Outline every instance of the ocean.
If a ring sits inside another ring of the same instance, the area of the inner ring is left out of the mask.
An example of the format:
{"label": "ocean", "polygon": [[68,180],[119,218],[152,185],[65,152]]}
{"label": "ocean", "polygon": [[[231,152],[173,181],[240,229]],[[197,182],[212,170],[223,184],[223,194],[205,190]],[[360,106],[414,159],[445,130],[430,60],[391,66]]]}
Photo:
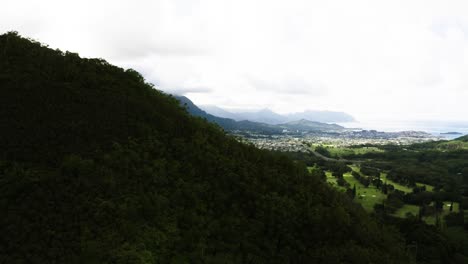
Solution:
{"label": "ocean", "polygon": [[[453,121],[393,121],[373,121],[369,122],[359,122],[337,123],[347,128],[359,128],[367,130],[374,130],[387,132],[410,131],[422,131],[450,140],[468,134],[468,121],[455,122]],[[457,132],[461,134],[442,134],[449,132]]]}

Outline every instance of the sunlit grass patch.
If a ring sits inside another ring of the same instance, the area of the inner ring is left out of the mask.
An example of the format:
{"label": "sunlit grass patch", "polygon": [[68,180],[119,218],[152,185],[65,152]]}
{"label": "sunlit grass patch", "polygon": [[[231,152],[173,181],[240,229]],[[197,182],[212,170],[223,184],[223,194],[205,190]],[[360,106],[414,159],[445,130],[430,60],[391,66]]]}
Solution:
{"label": "sunlit grass patch", "polygon": [[376,147],[360,147],[356,148],[346,147],[341,147],[327,146],[326,148],[329,152],[331,156],[340,157],[344,157],[352,155],[361,155],[369,153],[376,153],[383,152],[385,151]]}
{"label": "sunlit grass patch", "polygon": [[343,177],[350,185],[352,189],[356,185],[356,194],[355,201],[361,204],[366,211],[371,212],[373,211],[375,204],[381,203],[386,199],[386,195],[384,194],[378,189],[374,186],[369,186],[367,188],[363,185],[349,173],[345,173]]}
{"label": "sunlit grass patch", "polygon": [[419,206],[407,204],[405,204],[402,208],[398,209],[393,215],[398,217],[405,218],[406,218],[408,214],[413,214],[411,215],[417,216],[419,213]]}
{"label": "sunlit grass patch", "polygon": [[423,187],[424,186],[426,187],[426,191],[431,192],[435,191],[434,190],[434,187],[430,185],[422,183],[417,183],[415,184],[419,187]]}
{"label": "sunlit grass patch", "polygon": [[387,179],[387,173],[381,173],[381,175],[380,177],[383,182],[389,184],[393,185],[395,188],[396,189],[402,191],[406,193],[409,193],[413,191],[414,190],[410,187],[400,184],[389,179]]}

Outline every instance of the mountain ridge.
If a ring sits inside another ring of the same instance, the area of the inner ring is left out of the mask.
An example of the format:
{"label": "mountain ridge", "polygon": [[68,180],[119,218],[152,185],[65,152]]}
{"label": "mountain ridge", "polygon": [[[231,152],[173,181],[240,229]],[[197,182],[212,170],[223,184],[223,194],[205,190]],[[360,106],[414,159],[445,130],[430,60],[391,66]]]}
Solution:
{"label": "mountain ridge", "polygon": [[0,127],[2,132],[0,156],[0,263],[133,263],[138,264],[161,263],[331,263],[412,263],[401,236],[394,229],[381,225],[344,194],[334,190],[324,181],[323,171],[317,170],[309,173],[305,165],[280,154],[261,150],[238,141],[211,123],[190,115],[175,98],[156,89],[134,70],[116,67],[101,59],[85,59],[74,53],[54,50],[11,32],[0,36]]}
{"label": "mountain ridge", "polygon": [[352,116],[344,112],[328,111],[321,111],[307,110],[302,112],[285,114],[279,114],[267,108],[249,111],[230,111],[220,107],[211,105],[200,105],[199,107],[208,113],[221,117],[231,118],[238,121],[242,120],[246,120],[266,123],[271,124],[279,124],[302,119],[324,123],[337,123],[356,122],[356,119]]}
{"label": "mountain ridge", "polygon": [[238,130],[245,131],[254,131],[268,134],[273,133],[281,133],[282,129],[278,127],[264,123],[254,122],[246,120],[237,121],[233,119],[220,117],[210,114],[206,112],[201,109],[196,105],[188,98],[184,96],[175,95],[174,97],[179,101],[181,106],[185,107],[191,115],[203,118],[213,123],[215,123],[224,129],[230,131],[234,131]]}
{"label": "mountain ridge", "polygon": [[305,119],[299,119],[301,120],[291,121],[284,124],[280,124],[280,126],[282,126],[286,128],[299,130],[304,131],[312,130],[323,131],[341,131],[345,129],[345,128],[339,125],[335,124],[330,124],[313,121],[312,121]]}
{"label": "mountain ridge", "polygon": [[[188,112],[195,116],[204,118],[219,125],[224,129],[233,131],[235,130],[248,131],[263,132],[279,134],[286,132],[296,132],[333,131],[343,131],[345,128],[336,124],[330,124],[307,120],[305,119],[290,121],[285,123],[275,124],[264,123],[246,120],[237,121],[233,119],[220,117],[210,114],[200,108],[196,105],[188,98],[184,96],[175,96],[175,98],[179,100],[181,105],[187,107]],[[267,109],[263,112],[268,113],[271,111]]]}

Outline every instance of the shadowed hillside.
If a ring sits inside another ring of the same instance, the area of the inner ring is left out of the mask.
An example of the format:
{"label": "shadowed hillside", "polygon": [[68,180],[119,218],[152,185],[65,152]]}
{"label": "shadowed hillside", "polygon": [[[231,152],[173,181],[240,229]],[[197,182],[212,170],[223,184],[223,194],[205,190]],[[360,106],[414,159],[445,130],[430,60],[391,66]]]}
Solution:
{"label": "shadowed hillside", "polygon": [[245,120],[240,121],[236,121],[232,119],[215,116],[207,113],[194,104],[191,100],[184,96],[174,96],[180,103],[190,114],[194,116],[203,118],[210,122],[217,124],[224,129],[230,131],[252,131],[260,133],[271,134],[278,134],[282,132],[282,128],[277,126]]}
{"label": "shadowed hillside", "polygon": [[73,53],[53,50],[13,33],[0,35],[0,132],[0,263],[409,263],[401,237],[393,230],[380,226],[346,196],[331,189],[321,178],[319,173],[309,174],[303,164],[293,162],[288,158],[239,143],[215,126],[200,118],[191,117],[174,98],[156,90],[136,72],[115,67],[100,59],[84,59]]}
{"label": "shadowed hillside", "polygon": [[282,124],[275,125],[264,123],[254,122],[247,120],[236,121],[232,119],[215,116],[204,111],[194,104],[191,100],[184,96],[174,96],[186,110],[192,115],[206,119],[206,120],[217,124],[224,129],[230,131],[248,131],[266,134],[283,134],[283,130],[292,131],[297,131],[301,132],[305,131],[309,132],[326,131],[340,131],[344,130],[344,127],[334,124],[322,123],[303,119]]}

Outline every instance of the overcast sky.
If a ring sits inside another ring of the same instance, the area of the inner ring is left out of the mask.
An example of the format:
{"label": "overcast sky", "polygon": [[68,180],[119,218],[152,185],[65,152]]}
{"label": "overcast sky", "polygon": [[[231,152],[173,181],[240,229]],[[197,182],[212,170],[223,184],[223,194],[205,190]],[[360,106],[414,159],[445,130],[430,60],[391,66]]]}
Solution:
{"label": "overcast sky", "polygon": [[2,2],[0,13],[0,33],[16,29],[21,35],[34,38],[55,48],[76,52],[85,57],[101,57],[116,65],[133,68],[141,72],[147,80],[168,93],[184,94],[198,104],[209,104],[232,108],[268,108],[281,113],[300,111],[308,109],[345,111],[362,121],[377,120],[468,120],[468,0],[453,1],[449,0],[324,1],[227,0],[103,1],[56,1],[14,0]]}

